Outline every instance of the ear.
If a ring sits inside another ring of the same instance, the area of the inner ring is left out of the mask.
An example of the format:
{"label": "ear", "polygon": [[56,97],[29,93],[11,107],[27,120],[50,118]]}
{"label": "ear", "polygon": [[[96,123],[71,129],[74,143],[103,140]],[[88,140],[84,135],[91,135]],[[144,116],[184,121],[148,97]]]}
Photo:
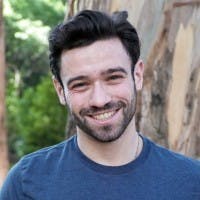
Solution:
{"label": "ear", "polygon": [[66,100],[65,96],[64,89],[58,80],[53,76],[52,79],[54,86],[55,89],[57,93],[59,100],[62,105],[66,105]]}
{"label": "ear", "polygon": [[143,85],[143,80],[144,68],[144,64],[142,60],[138,60],[138,61],[135,66],[134,72],[134,76],[135,82],[136,90],[141,90]]}

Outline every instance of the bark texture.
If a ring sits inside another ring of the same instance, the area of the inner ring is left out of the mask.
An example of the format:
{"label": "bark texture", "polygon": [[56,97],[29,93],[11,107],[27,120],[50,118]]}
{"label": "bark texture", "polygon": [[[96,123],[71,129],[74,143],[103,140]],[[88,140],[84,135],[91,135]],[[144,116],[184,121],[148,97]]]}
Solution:
{"label": "bark texture", "polygon": [[140,101],[138,105],[137,123],[138,127],[143,134],[149,137],[158,143],[167,147],[173,150],[192,157],[200,157],[200,52],[200,0],[136,0],[132,1],[126,0],[75,0],[70,2],[70,10],[69,14],[73,15],[77,12],[84,9],[90,9],[101,10],[109,13],[121,10],[127,10],[129,14],[129,20],[137,29],[141,40],[142,48],[141,57],[145,63],[144,85],[140,97]]}
{"label": "bark texture", "polygon": [[5,126],[5,67],[5,59],[4,40],[4,35],[3,20],[3,16],[2,12],[3,12],[2,4],[3,4],[2,0],[0,0],[0,188],[2,184],[5,177],[7,173],[9,164],[8,160],[7,143],[7,134]]}

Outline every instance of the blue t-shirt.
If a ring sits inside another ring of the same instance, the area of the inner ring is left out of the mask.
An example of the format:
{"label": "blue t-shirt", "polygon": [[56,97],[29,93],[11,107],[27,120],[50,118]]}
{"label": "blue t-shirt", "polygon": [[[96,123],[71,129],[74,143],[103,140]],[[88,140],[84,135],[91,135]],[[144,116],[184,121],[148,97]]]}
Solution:
{"label": "blue t-shirt", "polygon": [[70,139],[55,146],[46,148],[26,156],[19,161],[10,171],[1,191],[0,200],[200,200],[200,165],[198,161],[193,160],[172,152],[155,144],[149,140],[143,137],[143,148],[141,153],[137,159],[125,165],[117,167],[105,166],[95,163],[84,155],[77,146],[77,137],[75,136]]}

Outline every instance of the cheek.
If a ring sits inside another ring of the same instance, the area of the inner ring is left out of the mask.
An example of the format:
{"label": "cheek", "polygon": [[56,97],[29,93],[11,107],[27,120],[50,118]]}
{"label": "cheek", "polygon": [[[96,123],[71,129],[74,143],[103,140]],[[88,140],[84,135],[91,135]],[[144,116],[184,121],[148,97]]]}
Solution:
{"label": "cheek", "polygon": [[75,112],[76,113],[80,111],[80,109],[84,108],[85,106],[86,108],[86,103],[88,102],[86,96],[82,94],[74,93],[69,93],[68,96],[68,105],[71,111]]}
{"label": "cheek", "polygon": [[111,87],[111,92],[113,97],[124,100],[124,101],[128,101],[132,98],[134,91],[134,86],[132,82],[128,82],[128,81],[124,83],[116,86]]}

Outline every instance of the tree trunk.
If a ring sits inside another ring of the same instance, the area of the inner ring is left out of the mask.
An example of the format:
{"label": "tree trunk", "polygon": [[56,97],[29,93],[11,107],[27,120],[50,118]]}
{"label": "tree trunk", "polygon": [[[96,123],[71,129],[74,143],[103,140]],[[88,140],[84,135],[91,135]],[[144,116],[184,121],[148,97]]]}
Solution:
{"label": "tree trunk", "polygon": [[140,101],[138,105],[137,124],[141,132],[155,141],[160,144],[183,154],[194,157],[200,157],[200,78],[200,25],[199,21],[200,17],[200,0],[136,0],[132,1],[124,0],[72,0],[70,6],[70,11],[71,15],[83,9],[88,9],[101,10],[109,13],[121,10],[127,10],[129,14],[129,20],[137,29],[141,40],[142,46],[141,57],[145,63],[144,85],[140,97]]}
{"label": "tree trunk", "polygon": [[4,37],[3,18],[3,0],[0,0],[0,81],[1,79],[0,86],[0,188],[4,180],[8,170],[9,164],[8,159],[7,142],[7,138],[5,124],[5,67],[5,58],[4,41]]}

